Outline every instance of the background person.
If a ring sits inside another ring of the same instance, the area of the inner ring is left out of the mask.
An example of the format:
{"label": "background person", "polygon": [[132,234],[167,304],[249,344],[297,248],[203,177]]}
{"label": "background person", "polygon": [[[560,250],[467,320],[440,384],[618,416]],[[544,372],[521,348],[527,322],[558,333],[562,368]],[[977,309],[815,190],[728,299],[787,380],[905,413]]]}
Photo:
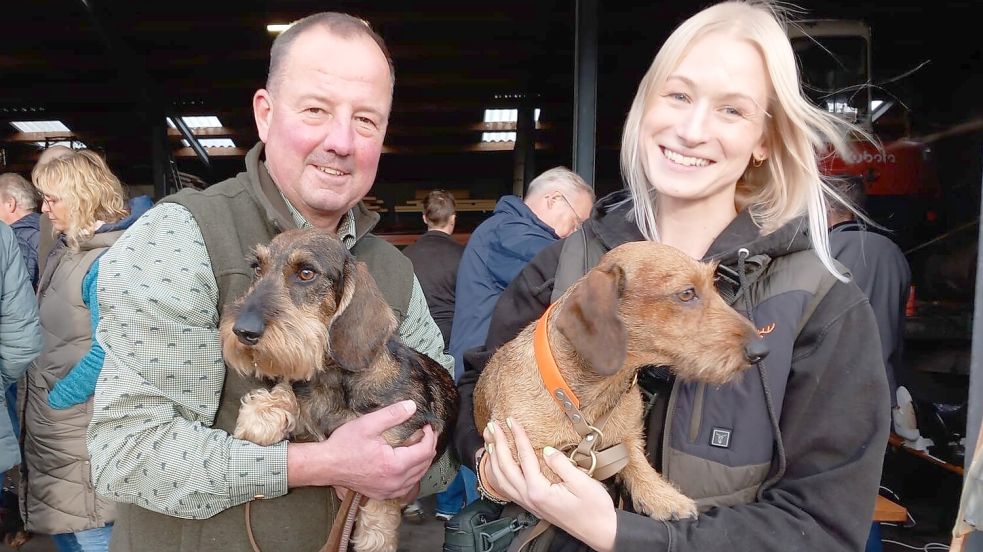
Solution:
{"label": "background person", "polygon": [[443,342],[410,263],[397,249],[371,233],[379,217],[360,202],[374,182],[389,118],[395,74],[384,42],[363,20],[340,13],[318,13],[296,22],[273,41],[267,85],[254,94],[252,106],[260,141],[247,155],[243,173],[201,191],[186,189],[154,206],[106,254],[98,283],[100,304],[113,306],[100,312],[99,335],[107,353],[89,430],[93,482],[98,492],[121,503],[112,544],[113,551],[144,550],[163,552],[194,549],[252,550],[245,522],[245,503],[251,502],[251,532],[261,550],[317,550],[324,545],[339,503],[332,487],[354,490],[371,498],[412,500],[422,485],[424,494],[443,489],[455,474],[446,456],[427,474],[435,455],[435,436],[428,425],[421,441],[409,447],[389,447],[382,434],[412,416],[415,403],[403,401],[364,415],[336,429],[326,441],[261,446],[232,437],[242,394],[269,383],[242,376],[225,367],[217,325],[223,309],[249,289],[253,273],[247,257],[252,249],[288,229],[308,226],[335,232],[358,260],[365,262],[399,321],[398,335],[406,345],[431,356],[452,371],[452,359],[442,354]]}
{"label": "background person", "polygon": [[[876,322],[862,290],[836,270],[828,245],[824,196],[831,194],[818,172],[817,156],[831,143],[842,153],[850,126],[809,103],[800,90],[794,53],[772,5],[762,2],[724,2],[701,11],[678,26],[659,51],[639,86],[625,125],[621,153],[627,189],[600,200],[581,234],[546,248],[516,278],[497,303],[484,355],[475,350],[467,356],[477,371],[488,354],[538,317],[589,261],[622,243],[641,240],[660,241],[699,259],[718,262],[718,291],[761,327],[769,356],[728,385],[708,386],[676,380],[664,368],[648,367],[638,377],[651,407],[646,414],[648,455],[662,474],[699,505],[699,518],[663,522],[616,508],[605,487],[571,465],[563,455],[543,451],[547,464],[565,480],[553,486],[544,478],[519,424],[511,429],[520,450],[521,466],[513,460],[504,438],[508,427],[484,428],[484,440],[495,447],[485,455],[472,419],[463,418],[456,434],[459,455],[484,463],[482,484],[560,528],[544,546],[550,550],[659,550],[717,552],[737,550],[861,551],[869,531],[887,437],[887,388],[880,352],[868,346],[877,334]],[[469,411],[476,372],[467,372],[460,383],[464,413]]]}
{"label": "background person", "polygon": [[[34,187],[27,179],[16,173],[0,173],[0,220],[9,225],[16,237],[32,288],[36,291],[38,278],[39,219],[37,193]],[[13,535],[22,529],[23,523],[19,518],[19,502],[16,492],[16,483],[10,473],[5,473],[2,497],[0,505],[5,511],[3,527],[7,533]],[[20,435],[19,416],[17,412],[17,381],[13,380],[4,390],[8,415],[11,422],[14,436]]]}
{"label": "background person", "polygon": [[453,195],[444,190],[431,190],[423,200],[423,220],[427,227],[427,232],[418,238],[416,242],[405,247],[402,251],[412,262],[414,271],[424,292],[431,315],[438,326],[443,336],[445,351],[449,345],[455,304],[455,291],[458,266],[465,247],[452,238],[456,223],[456,204]]}
{"label": "background person", "polygon": [[[827,205],[830,253],[850,271],[852,279],[867,296],[877,321],[881,347],[889,389],[892,410],[897,408],[896,375],[902,369],[904,336],[905,308],[911,282],[911,270],[904,253],[889,237],[868,229],[849,207],[838,202],[831,202]],[[859,178],[833,179],[830,184],[851,207],[863,211],[866,200],[863,180]]]}
{"label": "background person", "polygon": [[541,249],[560,238],[569,235],[589,216],[594,197],[593,191],[580,176],[564,167],[555,167],[544,172],[530,182],[524,199],[508,194],[499,200],[491,217],[480,224],[471,235],[460,263],[456,287],[456,302],[449,350],[455,360],[457,379],[463,370],[462,355],[465,350],[484,344],[492,311],[499,296],[519,272]]}
{"label": "background person", "polygon": [[[4,389],[9,389],[23,375],[31,361],[40,353],[42,344],[37,305],[16,235],[6,223],[0,222],[0,382]],[[0,469],[4,474],[22,461],[18,440],[19,432],[16,428],[16,413],[5,394],[0,394],[0,399],[6,408],[0,408]],[[8,502],[6,491],[2,514],[4,530],[12,535],[21,525],[17,501]]]}
{"label": "background person", "polygon": [[26,264],[31,285],[36,289],[38,280],[38,255],[40,214],[38,210],[38,200],[37,193],[33,185],[27,179],[16,173],[5,173],[0,175],[0,220],[9,225],[16,235],[21,252]]}
{"label": "background person", "polygon": [[52,535],[60,550],[107,551],[115,513],[113,503],[97,496],[92,487],[85,441],[86,429],[92,410],[92,396],[105,353],[93,337],[98,313],[95,284],[99,270],[99,258],[152,202],[145,196],[135,199],[129,209],[122,186],[102,157],[90,150],[82,150],[36,167],[31,177],[43,197],[42,209],[58,237],[39,284],[38,302],[45,349],[28,372],[23,393],[23,431],[24,461],[22,465],[21,498],[25,530]]}
{"label": "background person", "polygon": [[[410,259],[427,301],[430,312],[443,337],[445,353],[449,345],[455,302],[455,289],[458,266],[465,247],[452,237],[456,223],[456,203],[452,194],[440,189],[430,191],[424,199],[422,219],[429,230],[401,252]],[[459,472],[447,489],[436,494],[436,518],[446,521],[463,506],[466,501],[464,476]],[[424,512],[418,499],[403,509],[404,518],[413,522],[423,521]]]}

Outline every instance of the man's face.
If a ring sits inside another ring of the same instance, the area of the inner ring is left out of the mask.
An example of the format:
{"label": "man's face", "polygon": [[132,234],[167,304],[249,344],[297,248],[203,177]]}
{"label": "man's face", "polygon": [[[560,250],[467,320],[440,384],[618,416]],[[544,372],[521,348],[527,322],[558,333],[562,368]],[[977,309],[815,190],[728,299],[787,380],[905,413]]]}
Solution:
{"label": "man's face", "polygon": [[392,85],[388,62],[379,47],[369,37],[340,38],[323,29],[313,28],[296,38],[286,57],[282,74],[270,90],[259,90],[254,97],[253,108],[260,138],[265,144],[266,164],[277,186],[292,205],[313,225],[334,224],[369,191],[375,179],[392,101]]}
{"label": "man's face", "polygon": [[560,238],[566,237],[578,229],[589,217],[593,205],[591,196],[587,192],[577,193],[564,193],[559,190],[554,190],[546,194],[545,200],[542,204],[541,211],[536,213],[539,218],[553,229]]}

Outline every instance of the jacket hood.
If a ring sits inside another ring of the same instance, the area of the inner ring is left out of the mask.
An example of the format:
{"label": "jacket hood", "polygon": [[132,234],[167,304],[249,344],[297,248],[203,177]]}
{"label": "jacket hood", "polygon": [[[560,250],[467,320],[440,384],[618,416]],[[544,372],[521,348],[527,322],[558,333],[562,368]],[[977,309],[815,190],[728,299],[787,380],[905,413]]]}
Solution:
{"label": "jacket hood", "polygon": [[141,216],[153,206],[153,200],[147,195],[140,195],[129,200],[129,215],[119,221],[105,224],[96,231],[97,234],[119,230],[124,230],[128,228]]}
{"label": "jacket hood", "polygon": [[588,226],[604,245],[607,251],[624,243],[645,240],[634,221],[632,210],[633,204],[629,190],[620,190],[607,195],[595,202],[590,219],[583,224]]}
{"label": "jacket hood", "polygon": [[718,261],[721,265],[732,266],[737,263],[738,252],[743,249],[747,249],[750,257],[765,255],[773,259],[812,247],[808,234],[808,224],[805,217],[799,217],[790,221],[775,231],[766,235],[762,235],[749,210],[744,208],[738,215],[721,233],[710,246],[704,260]]}

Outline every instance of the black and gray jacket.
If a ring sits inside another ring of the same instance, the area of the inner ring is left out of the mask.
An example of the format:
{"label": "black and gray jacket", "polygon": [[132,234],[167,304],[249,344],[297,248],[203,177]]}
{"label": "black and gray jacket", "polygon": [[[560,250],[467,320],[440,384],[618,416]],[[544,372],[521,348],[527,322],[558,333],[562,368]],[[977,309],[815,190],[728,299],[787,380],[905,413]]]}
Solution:
{"label": "black and gray jacket", "polygon": [[[665,523],[628,512],[619,512],[616,550],[725,551],[861,551],[868,535],[888,432],[888,393],[873,314],[863,293],[854,284],[839,282],[825,269],[811,248],[804,220],[795,221],[764,237],[745,210],[715,240],[704,259],[718,262],[718,286],[723,296],[761,328],[770,351],[765,361],[724,387],[683,382],[655,369],[642,375],[650,402],[647,432],[649,458],[661,473],[700,504],[700,519]],[[584,229],[542,251],[515,279],[496,305],[486,347],[465,356],[466,372],[459,383],[463,412],[471,412],[473,384],[491,353],[542,314],[556,292],[562,291],[607,251],[623,243],[644,239],[628,216],[631,209],[624,191],[602,198]],[[460,416],[456,442],[461,458],[471,458],[481,442],[471,416]],[[562,535],[555,538],[550,550],[578,550],[583,548]]]}

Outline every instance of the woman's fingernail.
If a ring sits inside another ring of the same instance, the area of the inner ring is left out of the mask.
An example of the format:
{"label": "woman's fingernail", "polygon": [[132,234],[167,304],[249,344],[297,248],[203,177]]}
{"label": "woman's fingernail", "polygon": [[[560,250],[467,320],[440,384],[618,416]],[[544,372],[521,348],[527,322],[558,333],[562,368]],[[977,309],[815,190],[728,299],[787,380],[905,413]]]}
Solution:
{"label": "woman's fingernail", "polygon": [[509,429],[512,429],[512,421],[511,417],[507,417],[506,419],[507,425]]}
{"label": "woman's fingernail", "polygon": [[492,434],[494,434],[495,430],[495,425],[494,421],[489,421],[487,425],[488,431]]}
{"label": "woman's fingernail", "polygon": [[544,446],[543,453],[544,457],[548,457],[556,453],[557,451],[556,449],[550,446],[546,446],[545,448]]}
{"label": "woman's fingernail", "polygon": [[492,443],[488,443],[486,446],[487,450],[489,454],[493,454],[494,452],[494,444]]}

